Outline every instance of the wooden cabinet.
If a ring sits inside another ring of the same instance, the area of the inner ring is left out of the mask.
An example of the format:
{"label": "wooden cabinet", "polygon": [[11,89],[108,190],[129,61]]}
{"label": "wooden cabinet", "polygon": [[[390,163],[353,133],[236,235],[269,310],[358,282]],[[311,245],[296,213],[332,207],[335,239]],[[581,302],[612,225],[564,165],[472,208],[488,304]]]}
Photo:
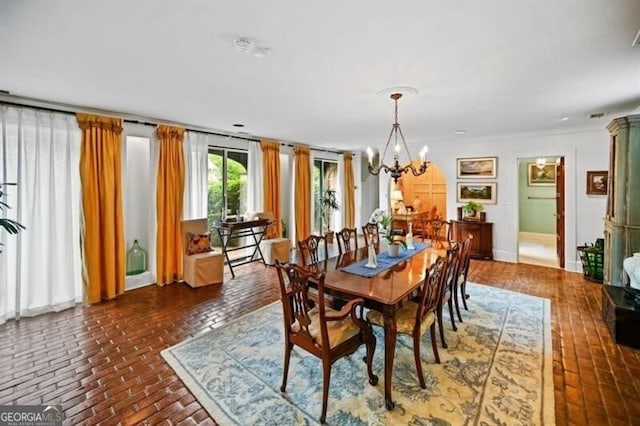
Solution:
{"label": "wooden cabinet", "polygon": [[640,115],[631,115],[615,119],[609,124],[608,129],[610,133],[610,162],[608,179],[607,210],[605,219],[604,283],[617,286],[624,286],[627,281],[623,268],[623,260],[640,250],[640,198],[637,194],[640,189]]}
{"label": "wooden cabinet", "polygon": [[473,259],[485,259],[490,260],[493,258],[492,247],[492,223],[488,222],[458,221],[452,221],[452,235],[454,240],[459,241],[463,241],[469,234],[473,235],[473,239],[470,254]]}

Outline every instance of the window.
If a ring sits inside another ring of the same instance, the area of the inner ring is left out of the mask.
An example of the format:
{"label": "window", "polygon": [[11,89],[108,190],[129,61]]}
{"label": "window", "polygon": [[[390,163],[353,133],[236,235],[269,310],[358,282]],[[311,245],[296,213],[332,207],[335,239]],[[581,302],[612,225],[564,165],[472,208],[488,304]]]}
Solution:
{"label": "window", "polygon": [[333,221],[331,217],[335,213],[330,210],[328,219],[329,223],[323,223],[323,215],[322,206],[320,199],[326,190],[337,190],[337,162],[322,160],[314,160],[313,173],[313,186],[314,206],[312,232],[315,234],[320,234],[324,232]]}
{"label": "window", "polygon": [[[223,220],[230,216],[235,216],[237,212],[241,214],[247,211],[247,172],[248,156],[247,152],[218,148],[210,148],[208,159],[208,221],[210,228],[216,220]],[[221,245],[216,232],[212,232],[215,247]]]}

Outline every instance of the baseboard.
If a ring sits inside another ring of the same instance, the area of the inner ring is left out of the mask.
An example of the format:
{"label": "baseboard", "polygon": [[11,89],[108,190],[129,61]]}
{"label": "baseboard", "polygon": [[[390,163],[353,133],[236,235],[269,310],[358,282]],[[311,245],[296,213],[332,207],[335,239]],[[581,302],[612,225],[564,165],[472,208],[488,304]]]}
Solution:
{"label": "baseboard", "polygon": [[153,275],[149,270],[140,274],[127,276],[125,278],[125,291],[133,290],[139,288],[147,286],[155,283],[155,279]]}
{"label": "baseboard", "polygon": [[518,258],[517,253],[510,252],[502,250],[493,250],[494,260],[507,262],[512,263],[517,263]]}

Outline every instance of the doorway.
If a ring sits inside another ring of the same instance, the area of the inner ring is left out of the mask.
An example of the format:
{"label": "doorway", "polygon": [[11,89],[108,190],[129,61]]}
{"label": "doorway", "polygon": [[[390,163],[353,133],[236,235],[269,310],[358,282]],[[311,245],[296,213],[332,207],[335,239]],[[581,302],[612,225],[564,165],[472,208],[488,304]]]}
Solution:
{"label": "doorway", "polygon": [[523,263],[556,268],[564,268],[564,157],[538,157],[518,159],[519,207],[518,262]]}

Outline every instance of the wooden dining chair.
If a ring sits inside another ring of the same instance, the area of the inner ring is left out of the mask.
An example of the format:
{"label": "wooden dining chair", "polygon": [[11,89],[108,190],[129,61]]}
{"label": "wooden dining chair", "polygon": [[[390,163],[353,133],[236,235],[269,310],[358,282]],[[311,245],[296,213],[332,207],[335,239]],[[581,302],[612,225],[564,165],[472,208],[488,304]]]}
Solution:
{"label": "wooden dining chair", "polygon": [[301,260],[303,265],[310,265],[317,264],[321,261],[320,254],[320,246],[324,246],[324,256],[322,260],[328,259],[328,246],[325,236],[311,235],[303,240],[297,241],[298,248],[300,252]]}
{"label": "wooden dining chair", "polygon": [[452,296],[454,283],[457,276],[457,269],[460,261],[461,245],[457,243],[452,242],[446,253],[446,257],[445,278],[441,290],[436,311],[437,315],[438,325],[442,344],[444,348],[448,347],[445,337],[443,322],[443,313],[445,302],[448,306],[453,331],[457,331],[457,327],[455,323]]}
{"label": "wooden dining chair", "polygon": [[427,219],[423,227],[422,240],[427,239],[431,240],[434,247],[438,246],[440,247],[444,247],[443,241],[451,241],[452,229],[451,222],[438,218],[433,219]]}
{"label": "wooden dining chair", "polygon": [[[357,228],[345,228],[340,231],[336,234],[338,242],[339,254],[345,253],[358,250]],[[351,242],[353,238],[353,243]]]}
{"label": "wooden dining chair", "polygon": [[379,246],[380,240],[378,225],[379,224],[370,222],[362,226],[363,231],[365,239],[365,245],[368,246],[369,242],[372,241],[376,250]]}
{"label": "wooden dining chair", "polygon": [[[455,271],[454,275],[451,279],[451,300],[453,301],[459,322],[463,323],[463,321],[459,307],[458,296],[462,284],[462,280],[464,280],[464,268],[465,262],[468,262],[468,257],[470,252],[470,248],[473,236],[469,234],[466,239],[459,244],[458,262]],[[451,304],[449,304],[449,309],[451,309]]]}
{"label": "wooden dining chair", "polygon": [[[315,274],[296,264],[282,264],[276,261],[276,266],[279,280],[284,319],[285,348],[283,378],[280,390],[286,392],[290,356],[294,345],[321,359],[323,370],[322,410],[319,422],[324,423],[326,416],[331,367],[337,359],[354,353],[362,344],[366,345],[366,360],[369,383],[375,387],[379,378],[373,373],[372,364],[376,342],[371,325],[361,317],[364,300],[360,298],[352,299],[338,311],[325,307],[324,290],[324,274]],[[312,302],[308,294],[310,278],[317,284],[318,298],[316,303]]]}
{"label": "wooden dining chair", "polygon": [[[446,261],[444,257],[439,256],[435,263],[425,271],[425,279],[418,298],[407,302],[396,314],[397,333],[407,334],[413,337],[413,343],[414,357],[420,385],[423,389],[426,387],[423,374],[420,350],[420,338],[429,328],[432,347],[436,363],[440,363],[436,340],[436,311],[445,275]],[[384,315],[378,311],[370,310],[367,315],[367,319],[373,324],[384,327]]]}
{"label": "wooden dining chair", "polygon": [[453,296],[459,321],[462,322],[459,306],[458,297],[462,300],[465,310],[468,310],[467,302],[466,300],[470,297],[466,292],[466,286],[467,280],[471,257],[471,248],[473,241],[473,234],[468,234],[462,245],[462,252],[460,262],[458,269],[456,284]]}

